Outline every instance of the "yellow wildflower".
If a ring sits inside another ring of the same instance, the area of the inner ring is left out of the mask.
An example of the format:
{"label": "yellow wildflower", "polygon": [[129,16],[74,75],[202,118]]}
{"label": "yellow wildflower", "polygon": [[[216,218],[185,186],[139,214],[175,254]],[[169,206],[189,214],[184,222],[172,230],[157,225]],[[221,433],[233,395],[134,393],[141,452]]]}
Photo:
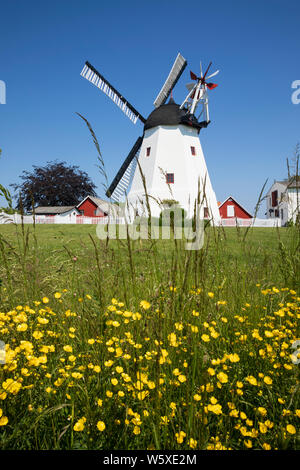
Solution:
{"label": "yellow wildflower", "polygon": [[290,424],[289,423],[286,427],[287,432],[290,434],[295,434],[296,432],[296,430],[294,426]]}
{"label": "yellow wildflower", "polygon": [[105,430],[106,426],[104,422],[102,421],[98,421],[97,424],[97,429],[102,432]]}
{"label": "yellow wildflower", "polygon": [[175,434],[175,435],[177,442],[177,443],[181,444],[186,436],[186,433],[184,431],[180,431],[180,432]]}
{"label": "yellow wildflower", "polygon": [[144,300],[143,299],[140,303],[140,306],[145,310],[149,309],[151,306],[151,305],[148,301]]}
{"label": "yellow wildflower", "polygon": [[201,334],[203,335],[201,337],[202,341],[207,342],[211,341],[210,340],[210,339],[209,335],[205,334]]}
{"label": "yellow wildflower", "polygon": [[228,382],[228,377],[226,373],[220,372],[217,376],[218,380],[222,383],[223,383],[223,384]]}

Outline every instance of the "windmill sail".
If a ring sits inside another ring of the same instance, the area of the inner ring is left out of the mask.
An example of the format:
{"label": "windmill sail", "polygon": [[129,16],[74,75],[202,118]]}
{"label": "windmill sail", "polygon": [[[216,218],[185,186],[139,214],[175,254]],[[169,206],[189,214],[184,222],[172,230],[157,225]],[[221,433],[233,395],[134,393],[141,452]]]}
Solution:
{"label": "windmill sail", "polygon": [[132,148],[117,174],[111,184],[106,193],[106,196],[109,197],[118,202],[124,197],[129,186],[131,182],[135,171],[140,150],[143,138],[139,137]]}
{"label": "windmill sail", "polygon": [[154,102],[154,105],[156,108],[160,106],[165,103],[172,90],[176,84],[184,70],[187,64],[187,62],[179,52],[171,70],[166,81]]}
{"label": "windmill sail", "polygon": [[125,114],[134,124],[135,124],[139,118],[144,124],[147,120],[124,98],[104,77],[88,62],[86,62],[82,70],[80,75],[88,80],[106,94]]}

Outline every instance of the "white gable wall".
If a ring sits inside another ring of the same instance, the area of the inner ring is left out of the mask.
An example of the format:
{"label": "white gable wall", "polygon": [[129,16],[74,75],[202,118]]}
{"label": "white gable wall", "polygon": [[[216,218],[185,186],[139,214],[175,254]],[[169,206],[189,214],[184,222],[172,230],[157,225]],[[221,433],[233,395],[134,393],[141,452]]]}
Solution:
{"label": "white gable wall", "polygon": [[[266,196],[266,200],[267,210],[266,214],[267,218],[276,218],[276,210],[278,210],[278,216],[281,220],[281,224],[284,225],[289,221],[292,220],[295,222],[297,213],[297,207],[299,212],[300,190],[295,188],[287,188],[286,185],[279,182],[274,182],[268,192]],[[272,207],[272,192],[278,190],[278,203],[276,207]],[[273,211],[269,212],[271,208]]]}
{"label": "white gable wall", "polygon": [[294,224],[295,223],[297,215],[300,211],[300,188],[288,188],[287,191],[287,195],[288,215],[288,220],[293,220]]}

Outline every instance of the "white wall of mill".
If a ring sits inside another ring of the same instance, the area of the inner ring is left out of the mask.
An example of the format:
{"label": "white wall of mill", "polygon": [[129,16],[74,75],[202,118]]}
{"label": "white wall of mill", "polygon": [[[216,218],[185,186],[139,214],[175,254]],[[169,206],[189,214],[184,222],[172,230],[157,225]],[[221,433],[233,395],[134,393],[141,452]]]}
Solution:
{"label": "white wall of mill", "polygon": [[[202,197],[203,191],[203,185],[205,180],[205,192],[207,201],[203,203],[202,212],[203,217],[204,206],[208,207],[215,222],[219,222],[220,218],[216,197],[211,184],[197,130],[193,128],[190,129],[186,126],[181,125],[177,126],[160,126],[146,131],[140,151],[139,162],[146,180],[147,191],[149,195],[159,200],[168,199],[175,199],[187,212],[190,218],[193,214],[194,201],[198,198],[198,181],[200,177],[200,191]],[[144,201],[144,189],[138,166],[137,167],[128,196],[129,204],[135,205],[140,197]],[[151,206],[151,215],[159,216],[161,209],[150,196]],[[167,185],[164,173],[174,173],[174,184]],[[150,156],[146,156],[147,147],[151,148]],[[195,147],[196,155],[192,155],[191,146]]]}

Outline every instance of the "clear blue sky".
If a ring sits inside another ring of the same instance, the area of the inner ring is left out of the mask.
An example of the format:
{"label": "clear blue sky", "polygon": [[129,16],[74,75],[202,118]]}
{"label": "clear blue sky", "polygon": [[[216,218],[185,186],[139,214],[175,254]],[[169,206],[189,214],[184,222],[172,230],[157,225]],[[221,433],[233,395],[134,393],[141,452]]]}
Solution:
{"label": "clear blue sky", "polygon": [[161,87],[178,52],[187,59],[188,65],[173,93],[175,101],[180,102],[184,99],[190,70],[198,73],[200,59],[205,65],[212,59],[214,68],[221,69],[215,81],[220,85],[210,93],[211,125],[199,133],[210,175],[218,200],[222,201],[231,195],[252,212],[264,181],[269,178],[268,186],[276,179],[286,177],[286,157],[292,157],[295,146],[300,140],[300,106],[291,103],[292,82],[300,79],[300,2],[295,0],[252,0],[200,2],[186,2],[175,0],[134,0],[105,2],[93,0],[54,0],[46,2],[28,0],[1,3],[0,52],[0,80],[5,81],[7,89],[7,104],[0,106],[0,147],[3,151],[0,163],[0,184],[7,185],[18,182],[21,172],[55,159],[78,165],[89,174],[97,186],[100,198],[104,196],[101,176],[96,168],[97,156],[86,125],[74,112],[82,113],[91,123],[99,140],[110,182],[137,138],[142,132],[142,124],[133,125],[111,101],[79,74],[87,59],[146,117],[153,109],[153,101]]}

